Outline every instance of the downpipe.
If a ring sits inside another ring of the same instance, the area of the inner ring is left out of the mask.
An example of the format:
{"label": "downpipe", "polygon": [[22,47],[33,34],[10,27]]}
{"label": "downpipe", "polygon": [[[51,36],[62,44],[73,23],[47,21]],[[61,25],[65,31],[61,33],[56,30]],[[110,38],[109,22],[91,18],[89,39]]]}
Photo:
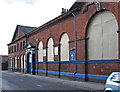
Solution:
{"label": "downpipe", "polygon": [[[76,80],[77,69],[75,68],[74,76],[74,80]],[[76,63],[75,66],[77,65]]]}
{"label": "downpipe", "polygon": [[74,18],[74,22],[75,30],[75,69],[74,76],[74,80],[76,80],[77,68],[76,58],[77,54],[76,55],[77,51],[76,48],[77,50],[77,48],[76,35],[76,16],[73,12],[72,14]]}

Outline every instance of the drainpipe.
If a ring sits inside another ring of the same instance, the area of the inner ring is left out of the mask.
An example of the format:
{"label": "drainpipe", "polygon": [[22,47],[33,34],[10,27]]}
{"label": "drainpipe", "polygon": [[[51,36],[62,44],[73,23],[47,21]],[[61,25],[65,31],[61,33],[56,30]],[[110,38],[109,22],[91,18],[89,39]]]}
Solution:
{"label": "drainpipe", "polygon": [[[26,51],[26,70],[27,68],[26,72],[28,73],[28,61],[27,63],[28,59],[28,53]],[[25,33],[26,39],[26,46],[28,43],[28,39],[29,41],[28,37],[27,33],[26,35]]]}
{"label": "drainpipe", "polygon": [[75,30],[74,28],[75,32],[75,69],[74,76],[74,80],[76,80],[77,67],[76,57],[77,55],[77,48],[76,35],[76,16],[73,12],[72,14],[74,18],[74,26]]}
{"label": "drainpipe", "polygon": [[59,53],[58,51],[59,55],[59,79],[61,76],[61,63],[60,60],[61,62],[60,51],[60,47],[61,49],[60,45],[62,44],[59,44]]}
{"label": "drainpipe", "polygon": [[88,75],[87,77],[88,73],[88,66],[87,57],[88,59],[87,52],[87,41],[89,38],[88,39],[86,35],[85,38],[85,80],[87,83],[88,79]]}

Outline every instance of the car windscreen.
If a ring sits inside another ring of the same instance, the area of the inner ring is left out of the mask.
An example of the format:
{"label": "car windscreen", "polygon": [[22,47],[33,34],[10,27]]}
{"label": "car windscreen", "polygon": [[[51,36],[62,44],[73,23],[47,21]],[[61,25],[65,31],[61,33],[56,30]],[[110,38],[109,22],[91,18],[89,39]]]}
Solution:
{"label": "car windscreen", "polygon": [[114,82],[120,83],[120,74],[115,74],[109,79]]}

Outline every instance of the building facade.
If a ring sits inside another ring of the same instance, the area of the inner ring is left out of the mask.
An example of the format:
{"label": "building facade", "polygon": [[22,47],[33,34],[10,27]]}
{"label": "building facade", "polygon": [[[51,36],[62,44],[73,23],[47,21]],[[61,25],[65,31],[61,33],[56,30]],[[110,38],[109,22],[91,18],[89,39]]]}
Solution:
{"label": "building facade", "polygon": [[9,70],[40,75],[45,74],[46,76],[51,75],[57,75],[60,79],[60,77],[65,76],[73,78],[84,79],[87,81],[91,79],[105,80],[111,72],[120,72],[120,53],[119,55],[120,49],[120,36],[119,32],[120,22],[120,14],[119,10],[120,6],[120,2],[75,2],[71,8],[67,11],[64,12],[59,16],[41,26],[37,28],[18,25],[17,26],[11,43],[8,44],[9,54]]}
{"label": "building facade", "polygon": [[6,55],[0,55],[0,70],[7,70],[8,68],[8,56]]}

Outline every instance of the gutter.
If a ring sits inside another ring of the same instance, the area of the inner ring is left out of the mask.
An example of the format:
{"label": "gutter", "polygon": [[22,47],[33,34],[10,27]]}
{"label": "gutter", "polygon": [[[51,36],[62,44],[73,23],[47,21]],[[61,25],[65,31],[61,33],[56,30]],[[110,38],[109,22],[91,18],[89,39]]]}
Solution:
{"label": "gutter", "polygon": [[80,7],[79,9],[78,7],[74,9],[63,14],[53,19],[39,27],[32,31],[27,34],[28,35],[30,35],[37,32],[42,29],[60,20],[63,18],[68,17],[66,16],[71,15],[71,13],[80,9]]}
{"label": "gutter", "polygon": [[6,45],[8,45],[8,46],[22,39],[26,37],[25,35],[20,38]]}

